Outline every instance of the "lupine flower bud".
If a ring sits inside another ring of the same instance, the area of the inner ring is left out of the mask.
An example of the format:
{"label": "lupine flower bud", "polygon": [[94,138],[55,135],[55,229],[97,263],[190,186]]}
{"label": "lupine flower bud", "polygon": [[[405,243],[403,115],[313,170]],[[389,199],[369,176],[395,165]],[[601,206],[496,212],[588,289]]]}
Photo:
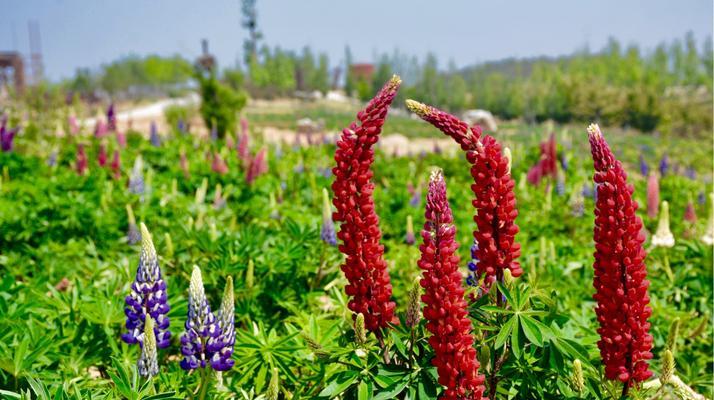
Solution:
{"label": "lupine flower bud", "polygon": [[245,286],[247,289],[251,289],[254,285],[254,265],[253,260],[249,260],[246,270],[245,275]]}
{"label": "lupine flower bud", "polygon": [[234,305],[234,298],[232,277],[228,276],[221,305],[217,315],[218,326],[220,330],[220,336],[213,338],[209,338],[209,347],[216,349],[211,359],[211,365],[214,370],[219,371],[226,371],[231,369],[235,362],[231,359],[233,352],[235,340],[235,331],[234,316],[235,312]]}
{"label": "lupine flower bud", "polygon": [[217,141],[218,139],[218,130],[214,119],[212,126],[211,124],[210,137],[211,141]]}
{"label": "lupine flower bud", "polygon": [[125,148],[127,145],[127,140],[126,133],[119,131],[117,131],[116,134],[116,139],[118,144],[121,148]]}
{"label": "lupine flower bud", "polygon": [[151,144],[155,147],[159,147],[161,144],[161,139],[158,133],[158,129],[156,124],[155,121],[152,121],[150,127],[150,140]]}
{"label": "lupine flower bud", "polygon": [[565,183],[565,176],[563,172],[559,170],[558,170],[557,174],[556,185],[556,193],[560,196],[566,195],[565,194],[566,190]]}
{"label": "lupine flower bud", "polygon": [[267,158],[267,150],[263,148],[253,157],[246,173],[246,181],[249,185],[253,183],[258,177],[268,172]]}
{"label": "lupine flower bud", "polygon": [[68,123],[70,130],[71,135],[75,135],[79,133],[80,128],[76,118],[73,114],[68,117]]}
{"label": "lupine flower bud", "polygon": [[[517,259],[520,255],[520,245],[514,239],[519,230],[515,222],[517,211],[514,190],[515,184],[508,170],[508,160],[502,153],[500,144],[490,136],[481,136],[480,127],[469,127],[466,123],[451,115],[435,108],[407,99],[407,107],[423,119],[430,123],[455,140],[466,153],[467,159],[471,165],[471,174],[475,182],[470,186],[476,198],[471,202],[477,211],[474,220],[479,228],[473,234],[478,243],[479,273],[486,278],[494,277],[484,280],[489,287],[493,281],[502,279],[504,269],[510,269],[513,276],[518,278],[523,272]],[[555,156],[554,150],[555,146],[554,137],[545,148],[549,155]]]}
{"label": "lupine flower bud", "polygon": [[106,165],[108,157],[107,151],[105,143],[101,143],[99,149],[98,157],[97,160],[100,167],[104,167]]}
{"label": "lupine flower bud", "polygon": [[684,220],[692,224],[696,223],[697,221],[697,217],[695,207],[691,197],[690,197],[687,203],[687,204],[684,215]]}
{"label": "lupine flower bud", "polygon": [[597,301],[596,312],[600,326],[598,332],[601,338],[598,344],[607,379],[622,381],[627,387],[647,379],[653,374],[648,368],[647,360],[651,359],[652,337],[648,332],[650,327],[648,320],[652,312],[649,306],[648,285],[644,261],[646,254],[642,245],[644,240],[641,234],[642,222],[636,214],[637,204],[632,197],[634,188],[627,184],[625,172],[621,164],[614,156],[597,125],[593,124],[587,128],[595,170],[594,180],[597,184],[598,199],[596,204],[594,238],[595,242],[594,285],[596,293],[593,297]]}
{"label": "lupine flower bud", "polygon": [[584,198],[580,192],[576,191],[572,193],[571,200],[571,215],[578,218],[584,216]]}
{"label": "lupine flower bud", "polygon": [[216,339],[221,335],[220,328],[206,298],[200,269],[194,265],[192,273],[189,290],[188,315],[185,325],[185,331],[181,338],[181,350],[184,357],[180,364],[181,368],[188,370],[199,368],[205,368],[212,358],[214,352],[219,350]]}
{"label": "lupine flower bud", "polygon": [[120,154],[118,150],[115,150],[113,154],[113,158],[110,167],[112,172],[112,176],[115,180],[119,180],[121,177],[121,163]]}
{"label": "lupine flower bud", "polygon": [[177,122],[177,129],[179,132],[179,133],[183,134],[187,133],[186,124],[183,118],[179,118]]}
{"label": "lupine flower bud", "polygon": [[405,239],[405,243],[409,245],[414,245],[416,241],[414,232],[412,216],[410,215],[408,216],[407,217],[407,223]]}
{"label": "lupine flower bud", "polygon": [[658,213],[659,197],[659,183],[656,174],[653,172],[651,172],[648,178],[647,187],[647,214],[648,218],[652,219],[656,218]]}
{"label": "lupine flower bud", "polygon": [[364,314],[358,313],[355,318],[353,329],[354,329],[356,343],[360,345],[364,345],[367,340],[366,336],[365,323],[365,319]]}
{"label": "lupine flower bud", "polygon": [[78,144],[77,150],[75,164],[76,171],[78,175],[86,175],[88,171],[88,162],[85,150],[84,144]]}
{"label": "lupine flower bud", "polygon": [[674,353],[676,349],[676,347],[680,324],[680,319],[676,318],[672,323],[669,330],[666,345],[665,347],[670,350]]}
{"label": "lupine flower bud", "polygon": [[308,348],[320,359],[326,359],[330,357],[330,353],[324,349],[324,347],[314,339],[309,336],[303,332],[301,335],[303,339],[304,339],[306,343]]}
{"label": "lupine flower bud", "polygon": [[552,179],[556,179],[557,169],[557,145],[554,134],[551,134],[547,141],[540,144],[541,155],[539,160],[528,172],[527,176],[530,183],[534,185],[538,185],[543,177],[551,177]]}
{"label": "lupine flower bud", "polygon": [[5,114],[0,121],[0,149],[4,152],[12,152],[14,139],[19,130],[19,126],[10,130],[7,126],[8,117]]}
{"label": "lupine flower bud", "polygon": [[409,202],[410,207],[418,208],[421,202],[422,193],[422,189],[420,184],[413,192]]}
{"label": "lupine flower bud", "polygon": [[168,259],[172,259],[174,254],[174,247],[173,242],[171,236],[169,232],[165,232],[164,236],[165,242],[165,258]]}
{"label": "lupine flower bud", "polygon": [[336,144],[335,159],[336,165],[333,169],[334,181],[332,185],[334,196],[333,201],[336,211],[333,215],[333,221],[342,223],[337,237],[343,242],[338,249],[347,257],[341,267],[349,283],[344,290],[350,298],[348,306],[355,314],[364,314],[366,329],[381,336],[381,328],[386,328],[393,319],[395,303],[391,301],[392,287],[384,258],[384,247],[380,244],[381,234],[378,223],[378,217],[374,209],[372,173],[371,166],[374,160],[374,152],[373,147],[377,142],[389,108],[401,83],[400,79],[394,76],[378,93],[357,116],[358,122],[353,122],[342,134]]}
{"label": "lupine flower bud", "polygon": [[659,171],[661,176],[665,176],[667,173],[669,169],[669,162],[668,155],[664,154],[659,164]]}
{"label": "lupine flower bud", "polygon": [[250,146],[250,138],[246,130],[240,134],[238,141],[236,151],[239,159],[243,168],[247,168],[251,164]]}
{"label": "lupine flower bud", "polygon": [[50,152],[50,153],[46,162],[47,166],[54,168],[57,164],[58,151],[54,149]]}
{"label": "lupine flower bud", "polygon": [[222,192],[222,186],[219,184],[217,184],[214,192],[213,207],[214,209],[219,210],[225,207],[226,203],[226,199],[223,197]]}
{"label": "lupine flower bud", "polygon": [[107,126],[108,130],[113,132],[117,130],[117,126],[116,123],[117,123],[115,110],[114,103],[110,103],[110,104],[107,110]]}
{"label": "lupine flower bud", "polygon": [[675,367],[675,363],[673,353],[670,349],[666,349],[663,354],[661,371],[659,379],[662,385],[669,383],[674,373]]}
{"label": "lupine flower bud", "polygon": [[674,246],[675,242],[673,235],[670,229],[669,218],[669,207],[667,201],[663,201],[661,204],[660,217],[659,216],[658,226],[656,231],[652,238],[652,245],[656,247],[664,247],[669,248]]}
{"label": "lupine flower bud", "polygon": [[649,167],[645,160],[643,155],[641,153],[639,156],[639,163],[640,171],[643,177],[648,175],[649,171]]}
{"label": "lupine flower bud", "polygon": [[705,232],[702,238],[702,242],[710,246],[714,245],[714,192],[710,196],[710,210]]}
{"label": "lupine flower bud", "polygon": [[143,196],[145,192],[145,185],[143,173],[143,161],[141,155],[138,155],[135,160],[129,179],[128,186],[129,192],[136,195]]}
{"label": "lupine flower bud", "polygon": [[143,339],[140,343],[141,349],[141,354],[137,364],[139,374],[144,377],[149,378],[157,375],[159,371],[157,355],[157,349],[156,338],[154,332],[154,326],[155,324],[151,316],[146,315],[143,337]]}
{"label": "lupine flower bud", "polygon": [[337,243],[337,241],[334,223],[332,219],[332,210],[329,195],[326,188],[322,190],[323,198],[322,223],[320,235],[322,241],[334,247]]}
{"label": "lupine flower bud", "polygon": [[406,314],[405,323],[409,328],[413,328],[417,326],[421,318],[421,289],[420,282],[416,281],[409,292],[408,299]]}
{"label": "lupine flower bud", "polygon": [[278,400],[280,391],[280,387],[279,372],[278,368],[274,367],[272,369],[271,378],[267,389],[266,396],[266,400]]}
{"label": "lupine flower bud", "polygon": [[198,187],[196,191],[195,196],[195,204],[200,205],[204,203],[208,186],[208,181],[205,177],[202,181],[201,186]]}
{"label": "lupine flower bud", "polygon": [[573,360],[573,374],[572,378],[573,388],[577,393],[582,394],[585,390],[585,384],[582,366],[582,362],[578,359]]}
{"label": "lupine flower bud", "polygon": [[213,155],[211,166],[212,171],[219,174],[220,175],[225,175],[229,170],[227,165],[219,153],[220,152],[214,152]]}
{"label": "lupine flower bud", "polygon": [[141,336],[145,329],[144,326],[147,315],[151,317],[156,324],[154,329],[156,344],[159,348],[168,347],[171,334],[169,330],[169,319],[167,315],[170,309],[167,300],[166,284],[163,279],[159,265],[158,258],[151,236],[145,225],[141,222],[141,233],[142,247],[135,280],[132,285],[130,294],[125,298],[125,313],[127,318],[126,325],[128,332],[122,335],[122,340],[129,344],[141,342]]}
{"label": "lupine flower bud", "polygon": [[130,245],[138,244],[141,239],[141,234],[139,231],[131,205],[127,203],[126,208],[128,221],[127,242]]}
{"label": "lupine flower bud", "polygon": [[473,345],[474,341],[471,331],[472,327],[468,312],[461,280],[462,276],[458,270],[459,258],[457,253],[458,245],[455,239],[456,228],[453,224],[453,216],[447,199],[446,186],[442,173],[437,170],[431,176],[427,195],[425,217],[426,221],[422,233],[423,242],[420,247],[421,255],[418,265],[424,271],[420,284],[425,290],[421,300],[425,303],[423,315],[427,322],[426,327],[432,335],[429,339],[429,343],[434,350],[435,355],[432,363],[437,369],[439,383],[445,387],[441,399],[482,399],[484,377],[478,374],[479,365]]}
{"label": "lupine flower bud", "polygon": [[180,168],[185,178],[188,179],[190,176],[188,158],[187,160],[186,152],[182,149],[180,152]]}
{"label": "lupine flower bud", "polygon": [[108,130],[107,125],[103,120],[99,119],[98,118],[95,127],[94,134],[96,138],[101,138],[107,135],[108,134]]}

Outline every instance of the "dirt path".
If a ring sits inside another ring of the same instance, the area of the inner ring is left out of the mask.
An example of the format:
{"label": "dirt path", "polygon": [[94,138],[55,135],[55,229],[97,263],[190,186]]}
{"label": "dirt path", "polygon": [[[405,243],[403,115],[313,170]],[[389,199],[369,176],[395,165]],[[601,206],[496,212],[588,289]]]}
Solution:
{"label": "dirt path", "polygon": [[[176,99],[166,99],[126,110],[118,110],[117,115],[117,126],[120,131],[125,131],[130,128],[139,132],[143,132],[148,136],[151,123],[155,122],[160,133],[170,131],[163,116],[166,108],[174,105],[183,106],[196,105],[201,101],[197,94],[193,93],[188,96]],[[391,134],[382,137],[377,146],[387,153],[399,156],[414,155],[424,152],[441,151],[447,153],[454,153],[458,151],[458,146],[451,140],[447,138],[409,138],[400,134]],[[307,146],[311,143],[306,134],[298,134],[295,130],[266,126],[255,129],[255,132],[263,136],[265,142],[273,144],[284,143],[292,145],[298,143],[303,146]],[[191,120],[192,131],[201,136],[209,134],[199,117]],[[326,138],[333,142],[339,136],[339,132],[327,132],[323,134],[312,134],[312,143]],[[87,127],[92,131],[96,123],[96,118],[90,118],[82,121],[83,125]]]}

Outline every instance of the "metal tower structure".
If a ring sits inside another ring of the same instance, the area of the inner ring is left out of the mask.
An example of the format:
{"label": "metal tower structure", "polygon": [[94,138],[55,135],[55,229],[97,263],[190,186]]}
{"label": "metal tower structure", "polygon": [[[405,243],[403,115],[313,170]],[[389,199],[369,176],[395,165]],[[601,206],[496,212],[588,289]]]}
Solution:
{"label": "metal tower structure", "polygon": [[32,84],[39,84],[43,78],[43,65],[41,47],[41,40],[39,22],[32,20],[28,21],[28,26],[30,50],[30,65],[32,81]]}

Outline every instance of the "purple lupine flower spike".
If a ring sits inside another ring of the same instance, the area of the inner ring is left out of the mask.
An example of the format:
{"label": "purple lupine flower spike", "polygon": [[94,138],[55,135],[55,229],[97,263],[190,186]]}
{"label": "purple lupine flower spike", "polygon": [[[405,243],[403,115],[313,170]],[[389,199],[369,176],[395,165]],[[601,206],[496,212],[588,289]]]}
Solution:
{"label": "purple lupine flower spike", "polygon": [[133,168],[129,178],[128,188],[129,192],[136,195],[143,196],[145,189],[145,185],[143,173],[143,161],[141,155],[138,155],[135,160]]}
{"label": "purple lupine flower spike", "polygon": [[559,170],[556,174],[556,193],[560,196],[566,195],[565,194],[566,190],[565,183],[565,176],[563,172]]}
{"label": "purple lupine flower spike", "polygon": [[178,131],[182,134],[185,134],[186,132],[186,125],[183,119],[184,118],[179,118],[178,122],[177,123],[177,127]]}
{"label": "purple lupine flower spike", "polygon": [[4,116],[0,124],[0,147],[3,152],[11,152],[13,149],[13,144],[15,136],[19,130],[19,127],[11,129],[7,128],[7,116]]}
{"label": "purple lupine flower spike", "polygon": [[216,350],[217,341],[210,341],[211,338],[219,338],[221,333],[219,325],[207,301],[203,285],[201,273],[200,269],[194,265],[189,288],[188,317],[185,326],[185,331],[181,338],[181,351],[185,358],[180,363],[181,368],[185,370],[190,370],[198,368],[205,368],[207,364],[211,359],[213,354]]}
{"label": "purple lupine flower spike", "polygon": [[234,324],[235,315],[233,285],[232,277],[228,276],[221,306],[218,312],[217,319],[221,334],[216,338],[210,338],[208,346],[215,351],[210,360],[211,367],[217,371],[226,371],[231,369],[235,363],[232,357],[235,340],[235,322]]}
{"label": "purple lupine flower spike", "polygon": [[216,126],[215,123],[214,123],[211,128],[210,135],[211,140],[213,141],[217,141],[218,139],[218,131]]}
{"label": "purple lupine flower spike", "polygon": [[670,166],[669,164],[668,155],[664,154],[659,164],[659,169],[661,177],[666,175],[668,171]]}
{"label": "purple lupine flower spike", "polygon": [[153,146],[158,147],[161,145],[161,139],[158,133],[158,129],[156,124],[155,121],[152,121],[150,127],[150,141]]}
{"label": "purple lupine flower spike", "polygon": [[470,249],[471,259],[468,263],[468,268],[470,272],[469,273],[466,280],[467,285],[472,286],[478,286],[478,277],[476,276],[478,269],[477,265],[479,261],[478,256],[478,242],[474,239],[473,243]]}
{"label": "purple lupine flower spike", "polygon": [[126,325],[128,332],[122,334],[122,340],[129,344],[134,344],[143,341],[144,326],[147,313],[155,322],[154,332],[157,348],[168,348],[171,335],[169,328],[169,319],[167,315],[170,309],[167,300],[166,284],[162,277],[157,256],[150,233],[145,225],[140,223],[142,246],[135,280],[132,285],[130,294],[125,298],[125,313],[127,318]]}
{"label": "purple lupine flower spike", "polygon": [[567,172],[569,167],[569,164],[567,156],[565,152],[561,152],[560,155],[560,163],[562,168],[564,172]]}
{"label": "purple lupine flower spike", "polygon": [[422,189],[421,191],[421,186],[420,184],[414,192],[409,202],[410,206],[415,208],[419,207],[421,201],[421,197]]}
{"label": "purple lupine flower spike", "polygon": [[697,175],[696,171],[693,167],[689,166],[685,171],[685,176],[691,180],[696,180]]}
{"label": "purple lupine flower spike", "polygon": [[114,108],[114,103],[111,103],[108,108],[107,111],[107,120],[108,122],[107,127],[110,132],[115,132],[117,131],[115,107]]}
{"label": "purple lupine flower spike", "polygon": [[639,166],[642,176],[647,177],[649,173],[649,167],[642,154],[640,154],[639,157]]}
{"label": "purple lupine flower spike", "polygon": [[337,241],[335,228],[334,223],[332,219],[332,211],[330,198],[327,190],[323,188],[323,202],[322,225],[320,235],[322,241],[329,245],[333,246],[337,246]]}

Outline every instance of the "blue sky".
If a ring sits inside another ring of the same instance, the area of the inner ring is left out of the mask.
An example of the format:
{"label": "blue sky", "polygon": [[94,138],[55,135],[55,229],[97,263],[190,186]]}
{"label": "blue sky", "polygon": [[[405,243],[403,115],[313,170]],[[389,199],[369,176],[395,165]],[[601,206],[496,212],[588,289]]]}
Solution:
{"label": "blue sky", "polygon": [[[444,66],[451,59],[459,66],[514,56],[518,57],[567,54],[586,45],[595,50],[601,48],[611,35],[625,44],[636,43],[648,50],[663,41],[670,42],[692,31],[700,42],[712,33],[712,0],[609,0],[473,1],[371,0],[350,1],[328,0],[258,0],[259,23],[267,44],[297,51],[306,45],[329,54],[332,64],[343,59],[345,45],[350,44],[355,61],[373,61],[377,53],[390,52],[397,48],[403,53],[421,56],[432,50]],[[29,53],[27,25],[29,19],[39,21],[46,75],[54,80],[72,75],[77,67],[96,67],[127,54],[180,54],[192,59],[200,53],[200,38],[207,38],[221,66],[232,65],[240,59],[245,32],[240,25],[240,0],[0,0],[0,50],[18,50],[23,53]]]}

